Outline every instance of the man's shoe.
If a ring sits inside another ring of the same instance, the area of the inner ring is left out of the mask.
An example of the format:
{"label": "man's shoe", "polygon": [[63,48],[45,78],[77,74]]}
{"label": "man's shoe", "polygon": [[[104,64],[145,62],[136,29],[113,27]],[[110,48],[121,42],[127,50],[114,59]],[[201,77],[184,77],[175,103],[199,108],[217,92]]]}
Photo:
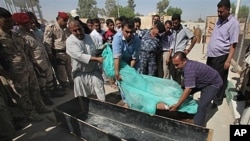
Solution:
{"label": "man's shoe", "polygon": [[25,120],[26,118],[22,116],[14,116],[13,118],[13,122],[21,122]]}
{"label": "man's shoe", "polygon": [[52,110],[45,107],[40,107],[42,108],[37,108],[36,111],[40,114],[47,113],[51,113],[52,111]]}
{"label": "man's shoe", "polygon": [[65,96],[65,93],[63,89],[61,88],[57,88],[50,91],[50,97],[53,98],[57,97],[61,97]]}
{"label": "man's shoe", "polygon": [[40,122],[44,120],[40,115],[36,114],[33,115],[28,117],[28,119],[32,122]]}
{"label": "man's shoe", "polygon": [[218,105],[214,103],[213,102],[211,108],[214,109],[218,109]]}
{"label": "man's shoe", "polygon": [[233,99],[236,101],[244,101],[245,100],[245,96],[241,94],[237,94],[239,95],[235,95]]}
{"label": "man's shoe", "polygon": [[50,96],[50,92],[48,91],[43,91],[45,92],[41,92],[41,95],[43,99],[43,103],[46,105],[53,105],[54,103],[55,102],[51,101]]}
{"label": "man's shoe", "polygon": [[44,99],[43,97],[43,101],[45,105],[53,105],[54,103],[49,97],[45,97]]}
{"label": "man's shoe", "polygon": [[57,93],[59,92],[55,93],[51,93],[51,98],[61,97],[65,96],[65,93],[61,92],[63,93]]}

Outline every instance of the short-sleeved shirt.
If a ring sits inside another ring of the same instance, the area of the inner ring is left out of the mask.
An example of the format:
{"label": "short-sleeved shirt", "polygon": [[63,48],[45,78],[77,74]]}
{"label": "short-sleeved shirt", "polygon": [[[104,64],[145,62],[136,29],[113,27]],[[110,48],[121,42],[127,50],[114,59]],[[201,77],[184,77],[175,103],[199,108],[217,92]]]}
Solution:
{"label": "short-sleeved shirt", "polygon": [[162,34],[160,39],[160,43],[162,47],[163,52],[164,51],[168,51],[169,50],[172,45],[173,47],[173,36],[172,32],[166,32]]}
{"label": "short-sleeved shirt", "polygon": [[128,42],[127,42],[122,33],[123,32],[117,32],[114,37],[112,44],[113,52],[113,57],[116,58],[121,58],[121,60],[126,61],[124,62],[130,63],[131,59],[138,59],[140,47],[141,46],[141,42],[139,38],[138,37],[133,35],[132,39]]}
{"label": "short-sleeved shirt", "polygon": [[219,88],[222,86],[223,82],[218,72],[209,66],[200,62],[195,61],[191,60],[187,60],[183,70],[184,74],[184,84],[185,88],[196,88],[200,89],[210,85],[216,86],[214,87]]}
{"label": "short-sleeved shirt", "polygon": [[238,39],[240,30],[240,26],[238,20],[231,15],[228,18],[228,19],[221,23],[221,22],[219,19],[216,23],[211,36],[210,41],[207,48],[207,56],[210,57],[216,57],[228,54],[230,49],[230,46],[235,43],[238,43]]}
{"label": "short-sleeved shirt", "polygon": [[98,32],[98,31],[94,29],[90,34],[90,35],[95,41],[96,42],[97,42],[99,47],[103,45],[103,36],[104,32],[102,29],[101,32]]}
{"label": "short-sleeved shirt", "polygon": [[194,35],[193,34],[188,28],[184,27],[183,28],[182,24],[178,30],[174,30],[173,33],[173,37],[174,41],[173,46],[170,47],[170,49],[173,49],[172,55],[177,52],[179,51],[183,51],[185,50],[188,43],[190,39],[192,39]]}
{"label": "short-sleeved shirt", "polygon": [[66,40],[69,35],[70,35],[68,31],[66,29],[62,29],[57,22],[53,25],[50,25],[46,26],[44,34],[44,42],[48,44],[51,47],[55,49],[66,49]]}

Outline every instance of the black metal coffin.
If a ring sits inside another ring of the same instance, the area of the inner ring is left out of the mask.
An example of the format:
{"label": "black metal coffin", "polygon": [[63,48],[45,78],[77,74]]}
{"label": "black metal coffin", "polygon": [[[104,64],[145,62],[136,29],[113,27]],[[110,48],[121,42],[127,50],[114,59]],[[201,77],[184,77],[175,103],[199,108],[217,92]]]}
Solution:
{"label": "black metal coffin", "polygon": [[206,141],[211,140],[212,136],[212,130],[205,128],[189,124],[176,120],[155,115],[153,116],[140,112],[134,110],[121,107],[111,103],[96,101],[98,100],[82,97],[78,97],[71,100],[56,107],[54,110],[57,121],[60,125],[71,133],[78,136],[83,139],[89,141],[116,141],[120,140],[135,141],[178,141]]}

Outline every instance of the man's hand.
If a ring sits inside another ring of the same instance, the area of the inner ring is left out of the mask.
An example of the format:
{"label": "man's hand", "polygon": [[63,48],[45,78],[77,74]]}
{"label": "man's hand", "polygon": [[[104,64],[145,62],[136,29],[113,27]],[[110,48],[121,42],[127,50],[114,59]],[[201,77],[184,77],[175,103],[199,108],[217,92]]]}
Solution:
{"label": "man's hand", "polygon": [[104,57],[97,57],[93,56],[89,59],[92,61],[95,61],[101,63],[102,63],[104,59],[102,58]]}
{"label": "man's hand", "polygon": [[184,52],[186,55],[191,51],[189,49],[185,49]]}
{"label": "man's hand", "polygon": [[119,73],[115,73],[115,79],[118,81],[122,80],[120,74]]}
{"label": "man's hand", "polygon": [[179,106],[177,104],[173,104],[175,105],[170,106],[169,111],[177,111]]}
{"label": "man's hand", "polygon": [[169,60],[171,59],[167,58],[165,61],[166,65],[170,64],[169,63]]}
{"label": "man's hand", "polygon": [[225,70],[229,69],[231,62],[226,61],[224,64],[224,70]]}
{"label": "man's hand", "polygon": [[103,63],[103,59],[104,61],[103,57],[97,57],[97,62],[102,63]]}

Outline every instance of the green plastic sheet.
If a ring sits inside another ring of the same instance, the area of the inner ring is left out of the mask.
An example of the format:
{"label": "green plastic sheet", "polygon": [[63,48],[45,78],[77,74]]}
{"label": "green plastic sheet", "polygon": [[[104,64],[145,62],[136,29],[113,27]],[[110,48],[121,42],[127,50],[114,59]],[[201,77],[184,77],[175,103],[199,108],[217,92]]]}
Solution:
{"label": "green plastic sheet", "polygon": [[[156,110],[157,103],[162,102],[170,106],[176,104],[182,94],[183,90],[181,88],[179,84],[172,80],[168,79],[159,78],[151,76],[140,74],[133,68],[128,65],[125,62],[121,61],[120,66],[120,73],[122,80],[118,82],[120,91],[122,92],[129,107],[132,109],[136,110],[153,115],[155,114]],[[102,54],[104,61],[102,65],[105,73],[110,78],[114,77],[114,61],[111,48],[108,45],[104,50]],[[190,96],[177,110],[181,112],[186,112],[194,115],[197,111],[197,102]]]}

